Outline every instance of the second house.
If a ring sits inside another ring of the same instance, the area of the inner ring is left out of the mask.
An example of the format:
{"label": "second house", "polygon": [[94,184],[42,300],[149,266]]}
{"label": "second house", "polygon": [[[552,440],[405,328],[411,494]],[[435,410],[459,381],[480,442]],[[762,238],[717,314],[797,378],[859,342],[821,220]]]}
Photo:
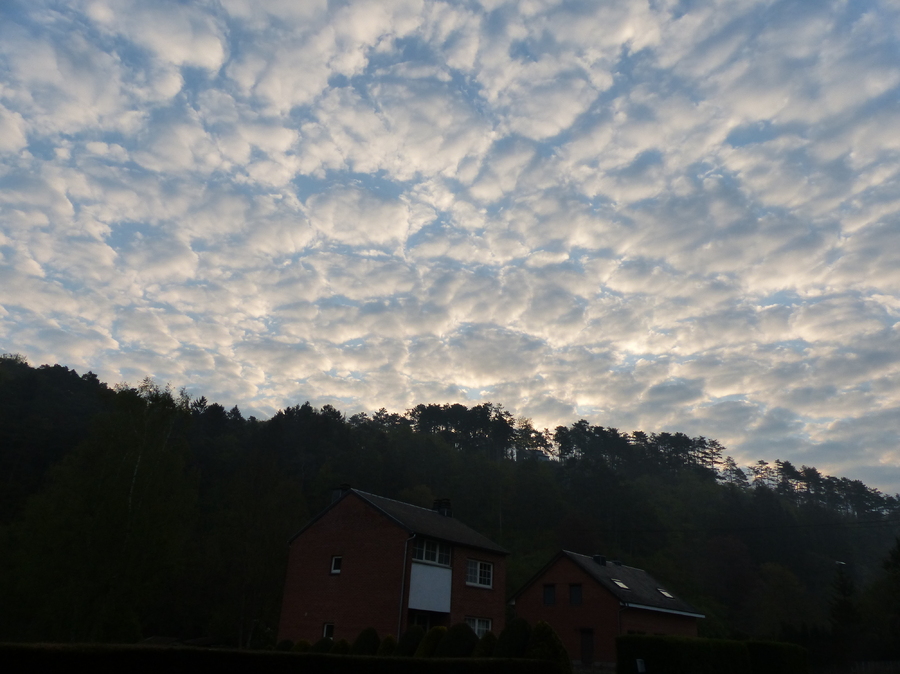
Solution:
{"label": "second house", "polygon": [[449,500],[436,501],[431,510],[342,486],[335,494],[332,504],[291,538],[278,640],[315,640],[323,636],[352,640],[365,628],[374,627],[380,635],[394,634],[398,637],[412,624],[430,627],[467,622],[479,636],[488,630],[499,632],[503,627],[505,607],[505,566],[506,550],[453,517]]}

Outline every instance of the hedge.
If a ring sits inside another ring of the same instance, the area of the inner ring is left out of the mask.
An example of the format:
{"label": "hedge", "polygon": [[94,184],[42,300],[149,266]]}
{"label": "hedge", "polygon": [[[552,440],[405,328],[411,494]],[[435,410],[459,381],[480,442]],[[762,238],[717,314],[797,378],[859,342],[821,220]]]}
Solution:
{"label": "hedge", "polygon": [[546,661],[513,659],[431,658],[426,660],[403,657],[389,657],[319,654],[270,651],[246,651],[159,646],[53,645],[39,644],[0,644],[0,663],[5,671],[126,671],[130,674],[195,674],[199,671],[211,670],[219,674],[363,674],[558,674],[554,664]]}
{"label": "hedge", "polygon": [[529,644],[525,654],[526,658],[550,661],[556,664],[561,674],[571,674],[573,670],[570,658],[558,635],[546,621],[538,621],[532,631]]}
{"label": "hedge", "polygon": [[491,631],[487,631],[481,638],[478,644],[472,654],[472,657],[492,657],[497,643],[497,638]]}
{"label": "hedge", "polygon": [[443,626],[437,626],[430,629],[424,636],[415,652],[415,658],[428,658],[433,657],[438,645],[447,632],[447,628]]}
{"label": "hedge", "polygon": [[522,618],[518,617],[508,622],[506,626],[498,638],[498,641],[494,650],[494,657],[507,658],[523,658],[529,643],[531,632],[531,628],[528,622]]}
{"label": "hedge", "polygon": [[389,656],[396,656],[397,641],[392,634],[388,634],[380,642],[376,655],[384,657]]}
{"label": "hedge", "polygon": [[773,642],[736,641],[698,638],[627,635],[616,638],[617,656],[617,674],[638,674],[637,659],[643,660],[645,674],[807,674],[809,670],[806,650],[796,645]]}
{"label": "hedge", "polygon": [[425,635],[425,631],[421,626],[415,625],[408,628],[406,632],[400,637],[395,651],[395,655],[400,656],[405,656],[409,657],[414,655],[420,643]]}
{"label": "hedge", "polygon": [[464,623],[457,623],[449,628],[437,646],[434,652],[434,657],[470,657],[480,640],[470,626]]}
{"label": "hedge", "polygon": [[806,649],[798,645],[778,642],[760,641],[747,641],[746,645],[753,674],[808,674],[810,670],[808,654]]}
{"label": "hedge", "polygon": [[381,641],[376,630],[370,627],[363,630],[352,644],[351,649],[351,653],[355,655],[375,655],[378,651]]}

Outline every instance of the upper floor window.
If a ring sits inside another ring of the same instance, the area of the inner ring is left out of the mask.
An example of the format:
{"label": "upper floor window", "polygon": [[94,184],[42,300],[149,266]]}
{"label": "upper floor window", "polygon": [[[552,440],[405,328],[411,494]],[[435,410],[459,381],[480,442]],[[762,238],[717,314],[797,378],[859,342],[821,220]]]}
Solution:
{"label": "upper floor window", "polygon": [[446,566],[450,566],[450,546],[442,542],[426,539],[416,539],[413,551],[413,559],[416,560],[430,562]]}
{"label": "upper floor window", "polygon": [[543,587],[543,601],[544,605],[550,606],[555,605],[556,601],[555,585],[551,584],[545,584]]}
{"label": "upper floor window", "polygon": [[570,605],[582,605],[582,584],[569,584],[569,601]]}
{"label": "upper floor window", "polygon": [[331,562],[331,574],[340,574],[341,570],[342,562],[342,556],[333,556]]}
{"label": "upper floor window", "polygon": [[659,592],[665,596],[665,597],[674,599],[674,596],[663,588],[657,588]]}
{"label": "upper floor window", "polygon": [[493,566],[491,563],[469,559],[467,562],[467,568],[466,581],[467,585],[473,585],[483,587],[492,587],[492,574]]}
{"label": "upper floor window", "polygon": [[334,623],[323,623],[323,637],[333,639],[334,635]]}
{"label": "upper floor window", "polygon": [[611,578],[612,582],[616,584],[619,588],[627,590],[630,590],[629,586],[621,580],[615,578]]}

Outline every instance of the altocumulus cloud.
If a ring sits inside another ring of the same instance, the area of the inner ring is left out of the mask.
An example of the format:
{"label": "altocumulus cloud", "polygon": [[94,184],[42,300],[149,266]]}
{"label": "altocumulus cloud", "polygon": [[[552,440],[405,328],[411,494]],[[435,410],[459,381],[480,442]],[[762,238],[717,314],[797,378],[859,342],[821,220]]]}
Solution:
{"label": "altocumulus cloud", "polygon": [[897,240],[900,233],[900,9],[895,2],[581,2],[533,1],[157,2],[36,0],[0,6],[0,346],[40,362],[60,362],[116,382],[151,376],[262,415],[304,400],[347,410],[404,409],[420,402],[498,402],[546,427],[583,418],[626,430],[677,430],[717,437],[741,460],[786,459],[900,490],[900,278]]}

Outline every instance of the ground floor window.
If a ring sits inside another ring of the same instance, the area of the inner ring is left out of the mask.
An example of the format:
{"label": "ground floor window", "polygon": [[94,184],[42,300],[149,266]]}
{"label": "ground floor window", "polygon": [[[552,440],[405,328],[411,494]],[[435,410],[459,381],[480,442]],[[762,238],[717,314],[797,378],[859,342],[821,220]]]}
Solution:
{"label": "ground floor window", "polygon": [[334,639],[334,623],[325,623],[323,626],[323,637]]}
{"label": "ground floor window", "polygon": [[470,626],[475,633],[480,638],[487,632],[491,630],[492,626],[492,620],[487,618],[465,617],[465,623]]}

